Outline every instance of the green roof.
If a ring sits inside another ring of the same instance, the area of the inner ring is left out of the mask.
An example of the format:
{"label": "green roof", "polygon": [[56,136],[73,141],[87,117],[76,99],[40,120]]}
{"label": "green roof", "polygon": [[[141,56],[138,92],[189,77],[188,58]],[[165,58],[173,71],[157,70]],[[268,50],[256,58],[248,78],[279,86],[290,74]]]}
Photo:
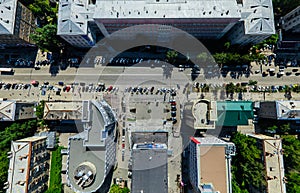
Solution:
{"label": "green roof", "polygon": [[248,125],[248,119],[252,119],[253,117],[253,105],[252,101],[218,101],[217,104],[217,116],[218,116],[216,124],[218,126],[233,126],[244,125]]}

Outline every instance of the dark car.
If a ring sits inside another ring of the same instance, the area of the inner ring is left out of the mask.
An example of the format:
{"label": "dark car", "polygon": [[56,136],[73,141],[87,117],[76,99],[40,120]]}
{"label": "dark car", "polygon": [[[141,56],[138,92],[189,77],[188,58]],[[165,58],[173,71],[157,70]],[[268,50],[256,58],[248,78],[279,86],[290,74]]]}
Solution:
{"label": "dark car", "polygon": [[153,93],[154,89],[154,87],[151,87],[150,92]]}
{"label": "dark car", "polygon": [[171,106],[171,111],[176,111],[177,110],[176,106],[171,105],[173,106]]}
{"label": "dark car", "polygon": [[171,111],[171,115],[172,117],[176,117],[176,111]]}

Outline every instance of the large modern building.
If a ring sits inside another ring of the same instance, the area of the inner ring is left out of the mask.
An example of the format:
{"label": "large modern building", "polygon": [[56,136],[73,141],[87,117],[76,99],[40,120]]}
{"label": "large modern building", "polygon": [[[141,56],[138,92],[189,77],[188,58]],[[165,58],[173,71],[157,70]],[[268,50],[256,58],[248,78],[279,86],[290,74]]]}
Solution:
{"label": "large modern building", "polygon": [[36,118],[35,112],[34,112],[36,104],[37,103],[26,103],[13,100],[0,100],[0,121],[14,121],[27,119],[31,119]]}
{"label": "large modern building", "polygon": [[167,150],[167,145],[163,143],[138,143],[133,145],[132,152],[132,174],[131,193],[138,193],[168,193],[168,167],[167,163],[168,159]]}
{"label": "large modern building", "polygon": [[190,182],[196,192],[203,193],[232,193],[231,176],[231,159],[234,154],[235,156],[235,145],[232,143],[226,142],[215,137],[211,136],[201,138],[197,138],[191,137],[189,148],[190,153],[189,162],[189,176]]}
{"label": "large modern building", "polygon": [[17,0],[0,0],[0,46],[11,46],[24,45],[28,45],[33,43],[30,38],[30,34],[34,33],[36,25],[35,24],[35,19],[31,11],[23,5]]}
{"label": "large modern building", "polygon": [[278,137],[272,137],[260,134],[248,134],[247,136],[251,137],[257,140],[257,142],[258,148],[262,150],[262,155],[266,172],[266,179],[267,183],[266,190],[261,191],[265,191],[269,193],[286,193],[286,180],[284,172],[283,152],[282,145],[282,139]]}
{"label": "large modern building", "polygon": [[107,192],[106,185],[109,189],[110,181],[107,185],[105,182],[112,168],[115,164],[116,158],[116,146],[115,142],[116,132],[115,128],[116,124],[115,114],[110,107],[105,101],[83,101],[83,113],[84,131],[76,135],[69,138],[68,146],[67,171],[67,184],[76,192],[84,193],[99,192]]}
{"label": "large modern building", "polygon": [[93,1],[85,0],[76,0],[72,1],[64,0],[60,0],[59,4],[58,25],[58,30],[57,34],[74,46],[79,47],[92,47],[99,39],[99,34],[106,36],[116,31],[132,26],[143,24],[157,24],[139,28],[132,29],[145,34],[150,35],[154,32],[171,33],[175,31],[170,26],[180,29],[200,39],[219,39],[226,36],[234,44],[254,44],[275,33],[272,0],[259,1],[255,0],[184,0],[180,1],[168,0],[141,0],[137,1],[131,0],[127,1],[111,0],[97,0]]}
{"label": "large modern building", "polygon": [[11,151],[7,153],[10,160],[9,164],[8,177],[8,181],[4,185],[7,193],[16,193],[20,192],[25,193],[34,193],[43,192],[47,190],[47,186],[49,173],[49,164],[50,154],[46,147],[46,136],[35,136],[27,138],[16,141],[12,141],[11,146]]}

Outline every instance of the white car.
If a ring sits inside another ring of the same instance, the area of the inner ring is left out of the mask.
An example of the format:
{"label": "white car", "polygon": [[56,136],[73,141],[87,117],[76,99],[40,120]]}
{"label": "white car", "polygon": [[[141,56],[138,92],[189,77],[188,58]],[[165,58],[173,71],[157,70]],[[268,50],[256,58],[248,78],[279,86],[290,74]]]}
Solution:
{"label": "white car", "polygon": [[125,142],[125,136],[122,136],[122,142]]}

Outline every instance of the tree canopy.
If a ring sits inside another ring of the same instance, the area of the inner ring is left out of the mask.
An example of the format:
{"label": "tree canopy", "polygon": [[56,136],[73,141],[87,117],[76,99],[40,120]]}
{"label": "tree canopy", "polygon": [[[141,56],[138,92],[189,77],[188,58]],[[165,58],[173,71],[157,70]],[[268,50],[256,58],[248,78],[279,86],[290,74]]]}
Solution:
{"label": "tree canopy", "polygon": [[120,188],[117,184],[113,184],[110,189],[109,193],[129,193],[130,192],[129,188],[125,187],[126,188]]}
{"label": "tree canopy", "polygon": [[256,140],[238,132],[232,136],[231,141],[235,144],[236,148],[236,156],[233,157],[232,162],[232,172],[233,188],[233,192],[237,192],[246,193],[252,188],[259,190],[263,190],[266,183],[265,178],[265,173],[264,166],[261,159],[262,151],[257,148],[256,144]]}
{"label": "tree canopy", "polygon": [[35,33],[30,35],[32,39],[38,47],[44,51],[58,51],[60,47],[59,37],[56,35],[57,31],[57,26],[53,24],[47,24],[41,28],[37,28]]}
{"label": "tree canopy", "polygon": [[285,175],[287,179],[287,185],[286,183],[287,192],[300,192],[300,142],[295,136],[291,135],[283,135],[282,138],[283,149],[284,151],[283,155],[284,157]]}

